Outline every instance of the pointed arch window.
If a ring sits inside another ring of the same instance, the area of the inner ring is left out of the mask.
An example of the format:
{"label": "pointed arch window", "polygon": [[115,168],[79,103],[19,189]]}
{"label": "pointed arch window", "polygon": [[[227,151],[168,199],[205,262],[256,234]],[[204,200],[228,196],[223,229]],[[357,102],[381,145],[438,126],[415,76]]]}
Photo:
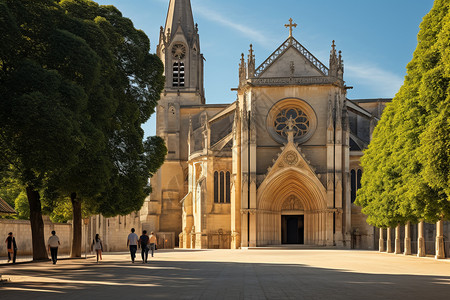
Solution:
{"label": "pointed arch window", "polygon": [[230,187],[231,180],[231,176],[230,172],[219,171],[215,171],[214,174],[214,203],[230,203],[231,199],[231,185]]}
{"label": "pointed arch window", "polygon": [[217,203],[219,202],[219,185],[218,176],[218,172],[216,172],[218,171],[214,172],[214,202]]}
{"label": "pointed arch window", "polygon": [[355,170],[351,170],[351,203],[355,203],[354,202],[356,198],[356,172]]}
{"label": "pointed arch window", "polygon": [[173,87],[184,87],[185,85],[185,68],[184,63],[180,61],[177,61],[173,63],[173,72],[172,76],[173,80]]}
{"label": "pointed arch window", "polygon": [[357,190],[361,188],[361,184],[362,170],[360,169],[356,170],[351,170],[351,179],[350,177],[351,183],[351,203],[354,203],[356,199],[357,194]]}
{"label": "pointed arch window", "polygon": [[230,203],[230,195],[231,197],[230,192],[231,194],[230,185],[230,172],[226,172],[226,184],[225,188],[226,196],[225,201],[226,203]]}

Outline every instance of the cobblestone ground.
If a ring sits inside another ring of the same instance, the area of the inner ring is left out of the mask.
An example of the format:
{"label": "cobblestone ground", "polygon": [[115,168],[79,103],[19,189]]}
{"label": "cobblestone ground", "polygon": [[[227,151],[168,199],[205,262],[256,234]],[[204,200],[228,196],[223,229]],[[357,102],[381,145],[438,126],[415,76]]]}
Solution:
{"label": "cobblestone ground", "polygon": [[154,258],[150,259],[148,265],[139,260],[132,264],[127,253],[104,254],[104,260],[97,264],[93,258],[85,260],[61,260],[54,266],[49,262],[0,266],[0,272],[7,281],[0,284],[0,299],[7,299],[94,299],[139,299],[143,298],[174,299],[385,299],[448,299],[450,292],[450,260],[437,261],[433,259],[363,251],[301,249],[293,250],[157,250]]}

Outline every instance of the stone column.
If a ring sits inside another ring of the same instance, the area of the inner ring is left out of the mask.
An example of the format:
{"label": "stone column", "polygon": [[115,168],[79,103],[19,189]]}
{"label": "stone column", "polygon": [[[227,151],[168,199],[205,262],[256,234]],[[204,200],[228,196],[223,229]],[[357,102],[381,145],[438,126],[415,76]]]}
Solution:
{"label": "stone column", "polygon": [[418,225],[418,252],[417,256],[420,257],[424,257],[426,254],[425,250],[424,231],[424,223],[422,220]]}
{"label": "stone column", "polygon": [[379,252],[385,252],[384,241],[384,237],[383,239],[384,234],[384,230],[383,228],[379,228]]}
{"label": "stone column", "polygon": [[387,228],[387,232],[386,251],[387,253],[391,253],[393,252],[391,238],[391,233],[392,229],[389,227]]}
{"label": "stone column", "polygon": [[[326,245],[329,246],[334,246],[334,242],[333,225],[333,220],[334,216],[333,212],[328,211],[326,217],[327,215],[326,228]],[[313,228],[313,226],[310,227]],[[312,242],[312,237],[311,240]],[[311,224],[312,226],[312,223]]]}
{"label": "stone column", "polygon": [[411,255],[411,236],[410,227],[410,223],[409,220],[405,226],[405,230],[404,247],[404,255]]}
{"label": "stone column", "polygon": [[445,257],[444,243],[443,232],[443,222],[444,221],[440,220],[436,223],[436,251],[435,258],[438,259],[444,259]]}
{"label": "stone column", "polygon": [[397,225],[395,231],[395,254],[401,254],[401,249],[400,232],[400,225]]}

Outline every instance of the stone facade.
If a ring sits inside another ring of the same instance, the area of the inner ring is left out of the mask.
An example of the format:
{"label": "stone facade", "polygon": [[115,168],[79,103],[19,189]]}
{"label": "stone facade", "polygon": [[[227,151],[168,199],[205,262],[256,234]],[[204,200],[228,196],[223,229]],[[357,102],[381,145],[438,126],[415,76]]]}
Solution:
{"label": "stone facade", "polygon": [[[362,171],[359,162],[363,150],[369,142],[372,131],[388,99],[347,100],[342,53],[337,51],[333,40],[327,67],[294,38],[292,20],[286,25],[290,30],[289,36],[260,66],[256,65],[255,54],[251,45],[247,58],[242,54],[238,71],[239,84],[236,90],[237,100],[232,104],[212,105],[205,103],[203,84],[203,56],[200,51],[200,41],[197,26],[194,22],[189,0],[170,0],[165,27],[161,31],[157,53],[165,65],[166,84],[157,108],[157,134],[165,139],[168,149],[167,160],[151,181],[153,190],[141,211],[140,218],[143,229],[175,234],[175,245],[185,248],[234,248],[292,243],[374,249],[374,229],[365,223],[365,218],[353,203],[354,197]],[[288,141],[288,127],[292,129],[292,140]]]}

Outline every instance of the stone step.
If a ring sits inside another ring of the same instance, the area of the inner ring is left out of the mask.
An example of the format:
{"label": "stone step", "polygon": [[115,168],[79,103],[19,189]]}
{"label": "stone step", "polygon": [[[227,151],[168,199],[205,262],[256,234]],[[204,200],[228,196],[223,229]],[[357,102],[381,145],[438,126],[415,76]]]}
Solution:
{"label": "stone step", "polygon": [[334,249],[337,247],[335,246],[327,246],[313,245],[293,244],[288,244],[284,245],[273,245],[254,247],[242,247],[242,249],[249,250],[289,250],[308,249]]}

